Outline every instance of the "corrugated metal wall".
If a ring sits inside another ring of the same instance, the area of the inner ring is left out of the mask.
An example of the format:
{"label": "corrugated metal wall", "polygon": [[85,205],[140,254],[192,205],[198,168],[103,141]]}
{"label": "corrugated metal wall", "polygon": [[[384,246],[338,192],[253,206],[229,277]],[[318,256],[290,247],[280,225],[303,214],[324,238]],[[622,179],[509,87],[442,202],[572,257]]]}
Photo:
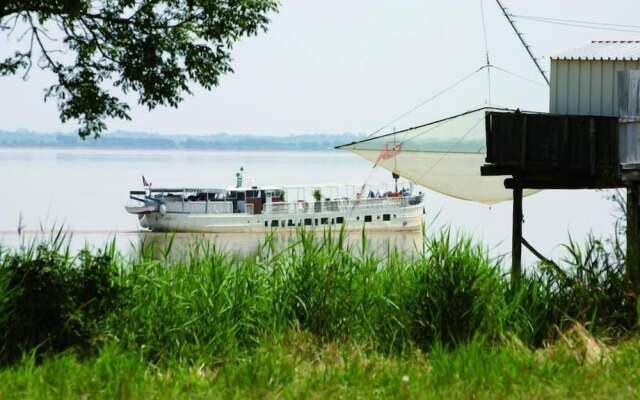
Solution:
{"label": "corrugated metal wall", "polygon": [[621,73],[618,77],[618,98],[620,119],[619,124],[619,159],[622,164],[640,164],[640,71],[635,70]]}
{"label": "corrugated metal wall", "polygon": [[618,97],[617,72],[625,70],[640,70],[640,61],[604,60],[551,60],[551,87],[550,112],[555,114],[580,115],[618,116]]}

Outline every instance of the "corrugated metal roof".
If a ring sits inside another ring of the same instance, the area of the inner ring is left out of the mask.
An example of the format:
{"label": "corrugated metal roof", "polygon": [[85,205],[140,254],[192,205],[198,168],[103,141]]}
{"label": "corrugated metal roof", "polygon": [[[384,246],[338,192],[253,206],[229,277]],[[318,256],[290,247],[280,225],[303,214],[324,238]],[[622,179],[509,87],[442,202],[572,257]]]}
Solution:
{"label": "corrugated metal roof", "polygon": [[640,60],[640,41],[594,41],[590,44],[550,58],[554,60],[631,60],[635,61]]}

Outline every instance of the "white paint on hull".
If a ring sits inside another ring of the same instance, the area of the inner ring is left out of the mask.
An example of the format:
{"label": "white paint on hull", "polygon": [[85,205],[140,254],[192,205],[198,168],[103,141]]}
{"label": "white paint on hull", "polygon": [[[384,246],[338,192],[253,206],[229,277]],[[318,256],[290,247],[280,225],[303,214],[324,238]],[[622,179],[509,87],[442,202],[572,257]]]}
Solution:
{"label": "white paint on hull", "polygon": [[[355,210],[349,213],[328,211],[324,212],[285,214],[220,214],[168,213],[163,215],[158,212],[147,214],[140,218],[140,225],[152,231],[165,232],[195,232],[218,233],[261,233],[273,230],[282,231],[292,231],[301,226],[312,228],[344,227],[347,231],[358,231],[364,228],[369,231],[408,231],[421,229],[423,218],[424,209],[422,204],[405,207]],[[339,217],[343,218],[343,223],[338,222]],[[273,226],[276,220],[278,226]],[[311,225],[308,224],[311,219]]]}

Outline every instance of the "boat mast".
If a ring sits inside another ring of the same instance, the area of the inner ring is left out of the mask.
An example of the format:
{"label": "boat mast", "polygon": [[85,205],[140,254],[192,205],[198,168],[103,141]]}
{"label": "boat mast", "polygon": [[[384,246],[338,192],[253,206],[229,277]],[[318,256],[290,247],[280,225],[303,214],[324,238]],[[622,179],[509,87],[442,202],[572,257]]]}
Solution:
{"label": "boat mast", "polygon": [[546,74],[546,73],[540,64],[538,58],[535,57],[531,50],[529,46],[524,39],[523,35],[517,28],[511,16],[500,0],[496,0],[497,3],[522,44],[530,57],[548,85],[550,85],[550,81]]}

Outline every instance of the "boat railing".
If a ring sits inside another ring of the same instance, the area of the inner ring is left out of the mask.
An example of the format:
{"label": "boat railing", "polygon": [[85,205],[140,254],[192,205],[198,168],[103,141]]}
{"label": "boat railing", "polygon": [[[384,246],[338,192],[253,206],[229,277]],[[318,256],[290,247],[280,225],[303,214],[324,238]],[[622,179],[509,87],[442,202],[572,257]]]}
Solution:
{"label": "boat railing", "polygon": [[389,207],[406,207],[422,203],[422,196],[403,196],[401,197],[389,197],[373,198],[328,200],[313,202],[300,201],[296,202],[285,202],[267,203],[264,207],[263,213],[274,214],[299,214],[325,212],[350,212],[356,209],[381,209]]}
{"label": "boat railing", "polygon": [[233,213],[233,202],[211,201],[210,202],[204,201],[168,201],[163,204],[165,204],[168,212],[190,213],[211,214],[222,214]]}

